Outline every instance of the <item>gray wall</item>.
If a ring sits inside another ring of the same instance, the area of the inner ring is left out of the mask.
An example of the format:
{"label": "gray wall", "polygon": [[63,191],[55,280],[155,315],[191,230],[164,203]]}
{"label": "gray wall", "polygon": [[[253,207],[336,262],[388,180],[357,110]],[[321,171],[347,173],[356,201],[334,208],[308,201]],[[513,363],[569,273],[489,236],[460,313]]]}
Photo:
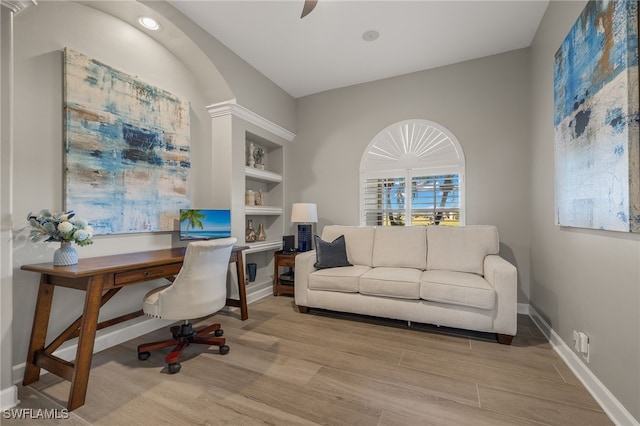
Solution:
{"label": "gray wall", "polygon": [[554,188],[553,67],[554,54],[583,9],[586,2],[560,2],[552,1],[532,45],[532,99],[531,118],[532,140],[528,156],[531,162],[531,296],[531,304],[568,345],[572,347],[572,330],[585,331],[590,337],[590,369],[604,384],[635,418],[640,420],[640,235],[559,227],[554,225]]}
{"label": "gray wall", "polygon": [[[15,235],[11,247],[13,256],[13,315],[13,366],[24,363],[33,316],[39,276],[33,273],[19,270],[21,264],[51,261],[56,243],[33,243],[27,239],[26,216],[28,212],[45,208],[58,211],[63,209],[63,73],[63,47],[69,47],[125,72],[189,100],[191,104],[191,156],[192,164],[190,182],[193,205],[204,208],[217,204],[212,191],[212,177],[211,120],[205,106],[237,97],[235,87],[239,82],[228,83],[220,77],[216,63],[179,29],[165,26],[170,36],[162,41],[162,35],[153,37],[111,14],[132,7],[147,7],[136,2],[122,3],[114,10],[111,3],[40,2],[15,17],[15,64],[14,151],[12,161],[1,164],[13,167],[13,207],[8,216],[3,216],[3,229],[12,227]],[[293,99],[228,50],[225,54],[225,72],[245,75],[245,84],[256,89],[254,95],[243,93],[244,105],[251,104],[255,113],[269,115],[282,126],[295,121]],[[169,247],[179,245],[176,233],[140,233],[96,237],[94,245],[78,248],[80,258]],[[65,328],[82,311],[83,293],[73,290],[60,288],[55,291],[49,337]],[[101,320],[140,309],[142,297],[148,289],[166,282],[155,281],[124,289],[101,310]],[[198,41],[203,44],[220,45],[215,39],[200,34]],[[265,93],[272,94],[279,102],[269,105],[261,97]],[[181,60],[186,48],[193,52],[188,60]],[[79,216],[90,219],[91,212],[78,212]],[[3,366],[3,379],[12,375]],[[189,30],[188,23],[182,22],[183,29]],[[3,152],[8,143],[3,136]],[[202,70],[210,72],[208,80]],[[196,33],[201,30],[191,24]],[[171,7],[164,12],[171,14]]]}
{"label": "gray wall", "polygon": [[377,133],[389,125],[407,119],[427,119],[441,124],[453,133],[463,147],[466,163],[466,224],[494,224],[498,226],[501,242],[501,254],[518,267],[519,275],[518,301],[526,304],[529,293],[529,164],[528,153],[529,133],[529,57],[526,49],[436,69],[424,71],[304,97],[297,100],[297,139],[287,154],[289,198],[286,202],[317,202],[320,229],[327,224],[359,224],[359,164],[365,149]]}
{"label": "gray wall", "polygon": [[255,112],[290,131],[295,133],[296,129],[295,112],[295,103],[293,98],[217,40],[211,36],[172,6],[164,1],[151,0],[142,2],[168,19],[177,27],[210,58],[228,85],[232,88],[234,96],[239,104]]}

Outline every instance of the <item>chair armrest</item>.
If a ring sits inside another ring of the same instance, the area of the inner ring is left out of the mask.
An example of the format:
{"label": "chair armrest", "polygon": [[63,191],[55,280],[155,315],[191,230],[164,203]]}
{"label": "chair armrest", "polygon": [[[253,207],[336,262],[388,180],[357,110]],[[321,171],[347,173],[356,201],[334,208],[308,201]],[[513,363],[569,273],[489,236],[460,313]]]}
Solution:
{"label": "chair armrest", "polygon": [[294,290],[294,296],[296,305],[301,306],[307,306],[308,277],[310,273],[314,272],[317,269],[313,266],[316,262],[316,250],[313,250],[298,254],[295,258]]}
{"label": "chair armrest", "polygon": [[517,268],[504,259],[497,255],[487,255],[484,261],[484,278],[496,290],[496,315],[494,319],[494,330],[498,333],[514,336],[517,330]]}

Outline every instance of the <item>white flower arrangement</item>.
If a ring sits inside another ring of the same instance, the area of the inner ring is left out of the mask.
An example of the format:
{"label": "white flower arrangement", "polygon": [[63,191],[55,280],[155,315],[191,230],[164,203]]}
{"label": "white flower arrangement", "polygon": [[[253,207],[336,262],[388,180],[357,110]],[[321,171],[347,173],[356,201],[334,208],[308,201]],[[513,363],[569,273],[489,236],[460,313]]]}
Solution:
{"label": "white flower arrangement", "polygon": [[38,213],[32,212],[28,214],[27,220],[32,228],[30,234],[32,241],[36,242],[40,241],[51,242],[49,241],[70,242],[74,242],[80,246],[85,246],[93,243],[92,239],[93,235],[93,229],[85,219],[74,218],[75,214],[73,210],[66,212],[52,213],[48,210],[42,210]]}

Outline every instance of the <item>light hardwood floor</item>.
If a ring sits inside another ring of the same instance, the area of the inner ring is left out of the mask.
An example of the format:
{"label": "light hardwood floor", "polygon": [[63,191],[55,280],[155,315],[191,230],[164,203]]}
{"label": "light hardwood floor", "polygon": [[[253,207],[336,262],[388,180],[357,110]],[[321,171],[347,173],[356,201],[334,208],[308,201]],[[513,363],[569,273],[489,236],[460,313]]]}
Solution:
{"label": "light hardwood floor", "polygon": [[[162,359],[169,349],[156,351],[145,362],[137,359],[135,348],[139,343],[167,338],[167,330],[160,330],[98,353],[94,356],[86,404],[71,413],[68,419],[48,420],[2,419],[2,425],[55,424],[68,425],[359,425],[589,425],[602,426],[612,424],[595,401],[554,351],[530,319],[521,315],[518,319],[518,334],[510,347],[484,340],[488,336],[444,334],[430,327],[416,325],[409,330],[404,323],[314,311],[307,315],[298,313],[291,297],[267,297],[249,306],[250,319],[242,322],[235,311],[222,312],[213,317],[222,324],[231,352],[225,356],[199,345],[187,347],[179,374],[168,375]],[[63,408],[68,394],[69,383],[48,373],[30,387],[19,386],[20,408]]]}

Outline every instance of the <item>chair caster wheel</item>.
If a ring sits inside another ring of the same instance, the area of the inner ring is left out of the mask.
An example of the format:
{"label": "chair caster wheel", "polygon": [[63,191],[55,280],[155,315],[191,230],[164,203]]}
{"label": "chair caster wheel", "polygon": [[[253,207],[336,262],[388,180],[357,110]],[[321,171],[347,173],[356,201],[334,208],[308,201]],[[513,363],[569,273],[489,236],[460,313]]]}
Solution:
{"label": "chair caster wheel", "polygon": [[143,361],[149,358],[150,356],[150,352],[148,351],[144,351],[146,352],[142,352],[138,353],[138,359],[142,361]]}
{"label": "chair caster wheel", "polygon": [[224,332],[222,329],[219,329],[215,331],[214,334],[215,337],[219,337],[223,336]]}
{"label": "chair caster wheel", "polygon": [[179,363],[171,363],[173,364],[168,364],[168,373],[171,374],[175,374],[179,372],[181,368],[181,364]]}
{"label": "chair caster wheel", "polygon": [[219,350],[221,355],[225,355],[229,353],[230,349],[229,346],[225,345],[221,345]]}

